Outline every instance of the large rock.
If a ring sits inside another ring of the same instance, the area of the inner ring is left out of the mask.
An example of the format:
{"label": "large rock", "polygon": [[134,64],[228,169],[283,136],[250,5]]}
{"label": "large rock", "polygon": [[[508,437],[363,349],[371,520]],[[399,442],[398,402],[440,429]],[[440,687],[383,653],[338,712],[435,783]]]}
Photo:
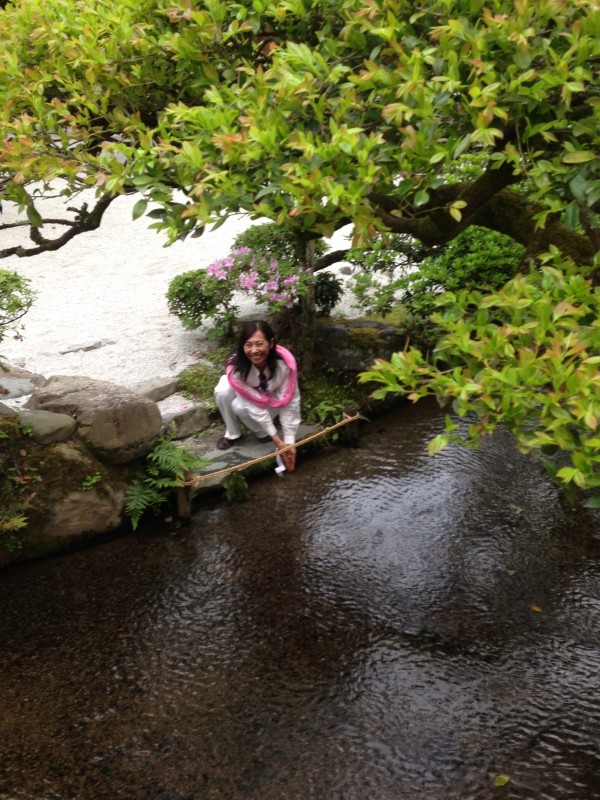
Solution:
{"label": "large rock", "polygon": [[17,417],[17,412],[13,407],[9,406],[4,403],[0,402],[0,416],[4,416],[8,417],[13,418]]}
{"label": "large rock", "polygon": [[207,413],[205,409],[198,405],[191,405],[190,407],[180,410],[176,410],[163,414],[163,422],[164,428],[173,439],[183,439],[191,436],[205,429],[211,424]]}
{"label": "large rock", "polygon": [[320,361],[327,365],[356,372],[369,370],[376,358],[390,359],[392,353],[402,350],[406,342],[406,334],[401,332],[397,327],[382,322],[357,319],[353,320],[325,319],[319,321],[316,330],[315,350]]}
{"label": "large rock", "polygon": [[39,444],[49,444],[64,441],[70,438],[76,430],[76,421],[70,415],[41,410],[21,410],[18,414],[20,424],[29,431],[34,441]]}
{"label": "large rock", "polygon": [[46,381],[45,377],[39,374],[32,373],[20,367],[13,365],[9,365],[4,368],[0,367],[0,396],[8,399],[21,397],[32,394],[36,387],[41,385]]}
{"label": "large rock", "polygon": [[51,411],[70,415],[75,419],[79,436],[87,443],[101,461],[113,464],[120,464],[137,459],[149,450],[160,435],[162,424],[161,414],[156,403],[121,386],[105,381],[100,381],[85,377],[55,376],[33,393],[25,405],[31,409]]}
{"label": "large rock", "polygon": [[78,539],[112,531],[120,527],[123,523],[124,510],[126,494],[125,488],[121,487],[117,489],[109,486],[99,489],[93,488],[88,491],[73,491],[57,502],[49,515],[43,534],[49,539],[60,540]]}
{"label": "large rock", "polygon": [[20,464],[24,482],[20,503],[23,513],[27,518],[27,527],[20,535],[22,547],[14,553],[0,552],[0,564],[44,555],[61,550],[70,545],[89,540],[117,529],[124,524],[127,487],[133,474],[127,466],[106,466],[90,452],[80,440],[31,448]]}
{"label": "large rock", "polygon": [[175,392],[178,384],[178,378],[167,377],[163,378],[151,379],[140,382],[131,387],[132,391],[138,394],[148,398],[156,402],[163,400]]}

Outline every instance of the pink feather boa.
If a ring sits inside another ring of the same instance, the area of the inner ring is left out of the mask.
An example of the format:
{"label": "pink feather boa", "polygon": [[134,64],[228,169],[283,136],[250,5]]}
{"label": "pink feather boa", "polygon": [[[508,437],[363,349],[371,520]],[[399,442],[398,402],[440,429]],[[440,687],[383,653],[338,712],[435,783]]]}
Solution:
{"label": "pink feather boa", "polygon": [[279,408],[287,405],[293,397],[297,382],[297,370],[295,358],[290,351],[280,345],[276,345],[276,353],[284,362],[288,367],[290,371],[290,377],[285,389],[284,395],[280,399],[276,399],[267,394],[260,395],[256,392],[250,392],[247,385],[237,380],[233,363],[227,366],[226,373],[230,384],[236,393],[258,406],[262,408],[270,407]]}

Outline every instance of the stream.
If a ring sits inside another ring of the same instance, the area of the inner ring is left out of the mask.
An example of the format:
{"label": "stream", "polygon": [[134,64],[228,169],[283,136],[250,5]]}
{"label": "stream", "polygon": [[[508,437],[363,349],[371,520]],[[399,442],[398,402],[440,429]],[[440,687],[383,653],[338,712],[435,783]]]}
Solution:
{"label": "stream", "polygon": [[300,458],[297,473],[280,477],[270,474],[251,483],[251,501],[231,503],[214,498],[197,503],[191,525],[177,529],[161,524],[66,555],[7,569],[0,574],[0,800],[494,800],[600,800],[600,513],[566,505],[534,459],[520,455],[507,434],[498,431],[479,451],[451,446],[433,458],[426,455],[426,442],[443,429],[443,415],[433,403],[403,407],[365,426],[359,448],[332,447]]}

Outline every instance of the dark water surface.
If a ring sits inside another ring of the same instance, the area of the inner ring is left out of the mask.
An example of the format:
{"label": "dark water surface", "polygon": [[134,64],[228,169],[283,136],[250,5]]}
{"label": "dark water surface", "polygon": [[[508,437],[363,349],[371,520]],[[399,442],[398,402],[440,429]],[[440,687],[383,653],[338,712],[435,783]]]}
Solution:
{"label": "dark water surface", "polygon": [[[0,799],[5,800],[310,800],[489,800],[596,800],[600,795],[600,547],[598,514],[563,507],[553,487],[500,434],[480,452],[451,448],[432,459],[425,455],[425,442],[442,428],[442,418],[431,405],[405,409],[369,426],[357,451],[336,448],[301,460],[297,474],[252,483],[253,502],[198,508],[190,528],[127,536],[78,553],[11,569],[0,574]],[[505,786],[493,785],[498,774],[511,777]]]}

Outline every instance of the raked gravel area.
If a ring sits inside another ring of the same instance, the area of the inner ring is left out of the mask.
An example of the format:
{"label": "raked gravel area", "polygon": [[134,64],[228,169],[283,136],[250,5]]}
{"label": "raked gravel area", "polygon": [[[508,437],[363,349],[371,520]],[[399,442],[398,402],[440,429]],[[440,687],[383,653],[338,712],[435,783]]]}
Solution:
{"label": "raked gravel area", "polygon": [[[151,221],[146,217],[133,221],[131,212],[138,196],[124,196],[113,202],[98,230],[80,235],[59,250],[25,258],[11,257],[0,262],[0,268],[12,270],[29,278],[38,298],[23,320],[21,339],[9,334],[0,344],[0,353],[5,361],[43,375],[73,375],[111,381],[130,388],[143,380],[175,376],[196,360],[206,330],[185,331],[177,318],[169,313],[165,297],[170,280],[180,273],[207,266],[213,261],[228,254],[235,236],[252,224],[248,217],[234,216],[216,230],[207,232],[199,238],[164,246],[165,236],[147,227]],[[2,232],[2,247],[24,240],[24,229],[14,228]],[[62,198],[45,202],[43,212],[58,217],[62,216]],[[251,298],[239,296],[240,313],[262,313]],[[15,206],[4,202],[1,223],[15,222],[19,217]],[[337,232],[330,243],[333,248],[347,246],[348,229]],[[351,300],[346,296],[335,312],[353,316]]]}

